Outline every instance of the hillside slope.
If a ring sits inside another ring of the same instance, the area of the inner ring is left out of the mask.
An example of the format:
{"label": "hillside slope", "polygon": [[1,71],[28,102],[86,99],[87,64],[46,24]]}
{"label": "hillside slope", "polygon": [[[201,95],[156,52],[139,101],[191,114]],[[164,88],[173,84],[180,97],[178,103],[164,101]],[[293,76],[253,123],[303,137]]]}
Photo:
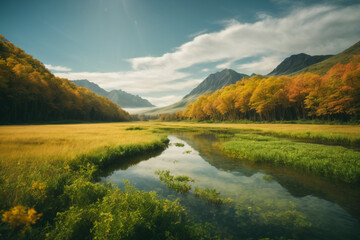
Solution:
{"label": "hillside slope", "polygon": [[129,114],[107,99],[96,94],[86,88],[78,87],[66,79],[55,77],[42,63],[26,53],[21,49],[15,46],[0,35],[0,99],[1,103],[0,110],[0,122],[6,123],[11,122],[53,121],[66,120],[105,121],[123,121],[131,119]]}
{"label": "hillside slope", "polygon": [[155,106],[148,101],[149,100],[144,99],[139,96],[131,94],[121,90],[113,90],[109,92],[103,89],[96,84],[87,80],[73,80],[72,82],[76,84],[78,86],[85,87],[101,96],[103,96],[107,98],[121,107],[128,108],[138,108],[149,107],[153,107]]}
{"label": "hillside slope", "polygon": [[182,99],[185,99],[191,96],[198,96],[206,93],[207,92],[213,92],[222,88],[229,85],[234,84],[238,81],[242,79],[244,77],[250,77],[247,75],[238,73],[235,71],[231,69],[225,69],[220,72],[217,72],[213,74],[211,74],[195,88],[188,94]]}
{"label": "hillside slope", "polygon": [[360,53],[360,41],[355,44],[342,52],[327,59],[318,63],[312,65],[308,67],[304,68],[299,71],[295,72],[290,75],[296,75],[302,73],[309,72],[317,74],[323,75],[331,68],[338,63],[345,64],[346,64],[352,59],[354,55],[359,55]]}
{"label": "hillside slope", "polygon": [[291,55],[291,56],[283,60],[273,71],[266,75],[269,76],[273,76],[288,75],[292,73],[296,72],[304,68],[325,60],[333,56],[334,55],[327,55],[311,56],[304,53],[302,53],[295,55]]}

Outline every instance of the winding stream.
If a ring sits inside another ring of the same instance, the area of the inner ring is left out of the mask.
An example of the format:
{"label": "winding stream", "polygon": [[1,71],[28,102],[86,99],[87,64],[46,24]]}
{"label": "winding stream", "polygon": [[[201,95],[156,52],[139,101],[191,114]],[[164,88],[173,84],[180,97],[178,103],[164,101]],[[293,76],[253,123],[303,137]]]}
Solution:
{"label": "winding stream", "polygon": [[[184,133],[178,133],[168,136],[170,144],[166,150],[146,159],[134,159],[109,171],[109,176],[101,178],[101,182],[110,182],[120,187],[124,186],[123,179],[127,179],[139,189],[147,191],[155,191],[160,195],[171,200],[179,199],[180,203],[185,207],[188,213],[195,221],[211,223],[214,227],[214,232],[225,238],[233,239],[270,237],[275,238],[282,236],[300,239],[360,239],[360,212],[359,208],[360,198],[360,190],[358,186],[341,185],[329,182],[325,179],[301,174],[293,171],[266,165],[253,165],[230,158],[219,152],[215,146],[219,142],[214,134]],[[170,170],[172,175],[186,175],[195,180],[189,193],[181,194],[169,189],[162,183],[154,172],[159,169],[164,170]],[[203,188],[214,188],[221,193],[220,197],[233,199],[233,203],[227,203],[220,206],[209,203],[205,200],[196,198],[192,192],[195,186]],[[184,143],[183,147],[175,146],[175,143]]]}

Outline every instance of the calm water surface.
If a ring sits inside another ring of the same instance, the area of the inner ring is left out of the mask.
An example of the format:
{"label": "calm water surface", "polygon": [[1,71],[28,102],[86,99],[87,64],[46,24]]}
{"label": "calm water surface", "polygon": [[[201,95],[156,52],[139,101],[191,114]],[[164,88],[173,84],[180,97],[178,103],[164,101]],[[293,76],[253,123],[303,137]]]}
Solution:
{"label": "calm water surface", "polygon": [[[139,189],[147,191],[156,191],[159,195],[172,200],[178,199],[195,221],[209,222],[215,226],[214,231],[224,238],[237,239],[252,237],[275,237],[284,236],[299,239],[360,239],[359,205],[360,199],[360,191],[358,186],[339,185],[317,177],[304,175],[284,169],[263,165],[251,165],[225,156],[215,147],[218,142],[214,134],[178,133],[169,136],[170,144],[168,148],[156,156],[145,159],[133,159],[111,171],[108,176],[101,179],[102,182],[110,182],[122,188],[124,186],[123,179],[127,179]],[[188,175],[195,180],[189,193],[183,194],[177,193],[169,189],[162,183],[154,172],[159,169],[164,170],[170,170],[172,175]],[[221,198],[232,198],[234,202],[220,206],[216,206],[194,196],[193,191],[195,186],[203,188],[216,188],[221,194]],[[185,147],[176,147],[174,143],[183,143]],[[263,175],[270,175],[272,179],[264,180]]]}

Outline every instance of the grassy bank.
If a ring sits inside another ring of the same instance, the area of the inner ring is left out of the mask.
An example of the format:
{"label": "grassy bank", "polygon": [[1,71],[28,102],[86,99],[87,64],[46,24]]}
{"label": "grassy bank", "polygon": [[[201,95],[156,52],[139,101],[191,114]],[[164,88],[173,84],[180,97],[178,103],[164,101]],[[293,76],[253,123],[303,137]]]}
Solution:
{"label": "grassy bank", "polygon": [[[180,122],[175,123],[153,122],[137,122],[131,123],[44,125],[0,126],[0,219],[0,239],[73,239],[98,238],[115,239],[128,238],[180,239],[191,239],[212,238],[202,226],[195,225],[189,221],[184,210],[178,203],[159,199],[156,193],[148,193],[136,190],[129,185],[122,191],[110,185],[94,183],[94,179],[102,170],[116,162],[123,161],[129,157],[138,156],[146,152],[158,151],[165,148],[167,143],[166,135],[170,131],[213,131],[239,131],[248,133],[237,135],[223,145],[225,150],[237,157],[283,165],[346,182],[359,182],[359,153],[346,148],[288,141],[285,138],[339,145],[359,146],[360,126],[280,124],[232,124],[222,123],[216,124]],[[278,136],[284,139],[275,138],[270,136]]]}
{"label": "grassy bank", "polygon": [[353,150],[338,146],[329,146],[317,144],[295,142],[288,140],[254,134],[237,134],[234,138],[222,144],[222,148],[227,154],[236,158],[257,162],[261,162],[284,166],[296,169],[302,171],[330,178],[336,180],[349,183],[356,183],[360,182],[360,153]]}
{"label": "grassy bank", "polygon": [[240,123],[209,123],[187,122],[166,122],[162,123],[157,123],[157,125],[170,130],[179,128],[185,131],[187,129],[192,131],[202,129],[226,130],[231,131],[252,131],[267,135],[288,138],[306,142],[326,144],[342,146],[354,148],[360,148],[360,125],[332,125],[300,124],[269,124],[250,123],[246,124]]}
{"label": "grassy bank", "polygon": [[112,186],[92,182],[94,178],[101,169],[117,161],[122,161],[126,158],[165,148],[168,140],[165,135],[153,133],[150,129],[140,128],[132,128],[132,124],[120,123],[116,124],[41,125],[33,126],[0,126],[0,212],[2,216],[0,224],[0,239],[84,239],[93,238],[110,239],[141,238],[146,237],[154,239],[170,238],[179,239],[198,238],[202,228],[195,228],[191,222],[187,219],[185,211],[178,203],[160,199],[155,192],[148,193],[139,191],[128,185],[124,192]]}

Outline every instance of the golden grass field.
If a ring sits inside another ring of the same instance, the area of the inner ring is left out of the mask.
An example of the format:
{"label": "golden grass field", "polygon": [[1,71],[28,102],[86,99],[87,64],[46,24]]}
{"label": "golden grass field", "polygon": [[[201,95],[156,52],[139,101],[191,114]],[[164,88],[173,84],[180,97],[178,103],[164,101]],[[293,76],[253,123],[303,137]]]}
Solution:
{"label": "golden grass field", "polygon": [[136,145],[149,143],[160,140],[160,135],[147,131],[127,131],[126,128],[135,125],[130,123],[111,123],[109,124],[77,124],[55,125],[35,125],[13,126],[0,126],[0,164],[2,171],[7,175],[11,172],[29,172],[30,175],[32,170],[36,169],[48,164],[56,164],[62,162],[66,162],[73,159],[78,155],[90,153],[106,146],[112,147],[120,145]]}

